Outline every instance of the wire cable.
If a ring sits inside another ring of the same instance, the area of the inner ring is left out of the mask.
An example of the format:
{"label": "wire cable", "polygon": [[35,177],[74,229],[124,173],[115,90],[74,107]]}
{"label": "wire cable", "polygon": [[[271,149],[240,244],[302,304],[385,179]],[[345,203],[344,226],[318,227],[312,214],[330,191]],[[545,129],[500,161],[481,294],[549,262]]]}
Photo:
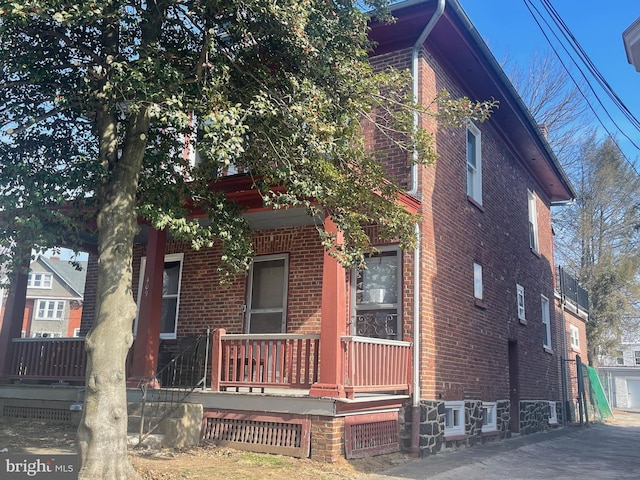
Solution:
{"label": "wire cable", "polygon": [[624,131],[612,117],[595,90],[588,77],[563,43],[545,17],[531,0],[523,0],[526,7],[543,35],[569,77],[572,81],[584,99],[600,125],[611,139],[625,160],[632,168],[637,175],[640,175],[634,163],[630,161],[621,148],[617,140],[610,130],[605,124],[598,113],[594,108],[589,99],[564,61],[551,39],[538,19],[538,17],[546,24],[548,29],[555,38],[566,54],[578,70],[600,106],[609,119],[617,129],[636,149],[640,150],[640,148]]}

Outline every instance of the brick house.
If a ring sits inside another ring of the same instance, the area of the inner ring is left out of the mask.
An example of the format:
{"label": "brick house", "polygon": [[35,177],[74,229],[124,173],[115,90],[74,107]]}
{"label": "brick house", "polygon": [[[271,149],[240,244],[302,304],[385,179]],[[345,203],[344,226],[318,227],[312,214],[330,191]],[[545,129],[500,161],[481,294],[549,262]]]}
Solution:
{"label": "brick house", "polygon": [[[31,338],[48,337],[54,338],[63,337],[79,337],[80,329],[86,272],[86,262],[78,262],[79,269],[70,263],[55,257],[49,258],[39,255],[31,262],[27,279],[26,301],[21,331],[21,337]],[[0,309],[0,317],[4,317],[4,301]]]}
{"label": "brick house", "polygon": [[[412,70],[415,96],[427,103],[441,90],[479,100],[496,98],[501,106],[486,123],[440,128],[432,119],[418,118],[419,126],[433,132],[439,157],[434,166],[412,166],[408,155],[396,151],[370,131],[364,133],[371,148],[383,153],[389,174],[408,190],[398,201],[422,218],[416,227],[420,240],[415,251],[402,251],[392,244],[379,244],[380,253],[368,258],[366,271],[346,271],[323,251],[314,220],[296,209],[265,211],[246,174],[234,174],[219,182],[220,188],[243,207],[254,229],[255,260],[249,274],[222,288],[215,269],[220,252],[215,248],[196,251],[158,231],[144,227],[134,251],[134,292],[139,308],[130,372],[131,384],[156,373],[166,357],[179,350],[184,339],[198,336],[207,328],[214,332],[212,348],[207,351],[210,390],[191,394],[188,401],[203,405],[203,438],[268,452],[279,452],[328,460],[396,450],[401,446],[419,453],[435,453],[443,447],[477,443],[545,429],[556,418],[552,402],[560,402],[560,344],[554,294],[555,278],[550,207],[572,200],[574,192],[538,127],[456,0],[411,0],[391,6],[398,21],[392,25],[372,24],[371,36],[379,44],[371,59],[378,69],[388,65]],[[234,423],[236,429],[292,430],[292,445],[224,437]],[[95,296],[96,257],[90,254],[81,334],[90,328]],[[16,378],[11,363],[5,360],[3,375]],[[5,328],[0,341],[12,338],[10,328]],[[329,217],[324,226],[336,229]],[[369,231],[375,243],[374,226]]]}

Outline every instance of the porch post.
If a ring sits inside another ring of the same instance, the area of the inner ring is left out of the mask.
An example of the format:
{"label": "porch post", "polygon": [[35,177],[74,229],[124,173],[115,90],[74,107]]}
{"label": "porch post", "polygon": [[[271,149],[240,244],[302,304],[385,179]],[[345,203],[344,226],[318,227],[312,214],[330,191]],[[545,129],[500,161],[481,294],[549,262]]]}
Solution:
{"label": "porch post", "polygon": [[157,367],[159,350],[161,322],[164,261],[166,242],[166,230],[159,231],[150,227],[148,234],[146,264],[140,295],[140,308],[138,315],[137,331],[133,346],[133,359],[128,381],[129,386],[137,383],[141,377],[155,376]]}
{"label": "porch post", "polygon": [[12,281],[7,300],[0,330],[0,377],[6,377],[12,374],[10,371],[11,365],[11,359],[13,351],[12,339],[21,337],[27,290],[28,274],[30,263],[30,257],[31,245],[25,252],[25,260],[14,273],[14,277]]}
{"label": "porch post", "polygon": [[[336,397],[344,398],[346,395],[344,389],[344,361],[345,353],[342,347],[341,337],[346,334],[347,317],[346,288],[346,273],[344,267],[325,250],[324,254],[321,314],[320,347],[320,364],[319,381],[312,385],[309,394],[313,396]],[[343,240],[343,235],[328,215],[325,219],[325,228],[327,232],[336,236],[336,241],[339,245]]]}

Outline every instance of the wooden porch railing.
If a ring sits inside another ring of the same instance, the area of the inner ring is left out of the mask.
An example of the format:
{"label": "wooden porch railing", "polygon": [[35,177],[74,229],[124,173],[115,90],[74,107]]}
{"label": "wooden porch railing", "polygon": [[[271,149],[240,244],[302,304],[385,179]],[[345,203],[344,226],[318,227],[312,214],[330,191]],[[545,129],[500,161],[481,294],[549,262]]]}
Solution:
{"label": "wooden porch railing", "polygon": [[356,392],[373,392],[396,391],[411,393],[412,357],[412,343],[407,341],[400,341],[354,336],[343,336],[342,341],[345,346],[346,356],[346,384],[344,388],[348,398],[353,398]]}
{"label": "wooden porch railing", "polygon": [[230,387],[270,388],[293,388],[308,389],[313,383],[318,381],[319,351],[320,335],[264,334],[227,334],[223,328],[214,332],[212,351],[212,390],[216,391],[225,390]]}
{"label": "wooden porch railing", "polygon": [[12,340],[12,353],[9,374],[10,378],[19,379],[75,381],[80,382],[84,381],[86,365],[86,352],[84,346],[84,338],[21,338]]}

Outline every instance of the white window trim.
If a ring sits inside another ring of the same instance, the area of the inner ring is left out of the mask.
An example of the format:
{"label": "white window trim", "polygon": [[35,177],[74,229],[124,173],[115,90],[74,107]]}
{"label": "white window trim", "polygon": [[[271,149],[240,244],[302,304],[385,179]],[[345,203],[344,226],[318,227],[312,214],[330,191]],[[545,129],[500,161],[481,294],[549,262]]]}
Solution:
{"label": "white window trim", "polygon": [[478,263],[474,263],[474,297],[479,300],[483,300],[483,269],[482,265]]}
{"label": "white window trim", "polygon": [[[482,204],[482,166],[481,143],[481,132],[471,121],[467,121],[467,127],[465,131],[466,168],[467,178],[467,182],[466,189],[468,197],[472,199],[481,206]],[[475,159],[476,163],[475,167],[471,166],[468,161],[468,136],[469,132],[474,135],[475,141],[475,151],[476,155]],[[473,167],[472,184],[469,186],[469,169]]]}
{"label": "white window trim", "polygon": [[[53,283],[53,274],[46,272],[32,272],[28,274],[27,286],[28,288],[45,289],[52,289]],[[35,282],[36,276],[40,276],[40,285],[36,285]],[[45,278],[48,278],[48,285],[43,285]]]}
{"label": "white window trim", "polygon": [[[497,431],[497,406],[496,402],[482,402],[483,415],[483,419],[482,432],[492,432]],[[483,423],[486,417],[486,424]]]}
{"label": "white window trim", "polygon": [[73,333],[73,337],[76,338],[80,337],[80,328],[74,328]]}
{"label": "white window trim", "polygon": [[517,291],[517,301],[518,317],[521,322],[526,322],[525,299],[525,294],[524,287],[518,284],[516,285]]}
{"label": "white window trim", "polygon": [[[178,281],[178,287],[176,309],[176,316],[174,329],[173,333],[168,332],[164,333],[160,333],[160,339],[164,340],[167,339],[177,339],[177,332],[179,313],[181,288],[182,276],[182,272],[184,264],[184,253],[176,253],[174,254],[166,254],[164,258],[163,264],[169,262],[180,261],[180,269]],[[134,337],[137,333],[138,319],[143,288],[146,266],[146,256],[141,258],[138,289],[137,308],[138,313],[134,323]]]}
{"label": "white window trim", "polygon": [[451,409],[454,417],[457,416],[458,420],[458,425],[454,426],[446,427],[446,413],[445,416],[445,430],[444,432],[445,436],[461,435],[465,435],[465,405],[463,401],[445,401],[445,410]]}
{"label": "white window trim", "polygon": [[556,407],[556,402],[554,401],[549,401],[550,414],[548,423],[552,425],[554,425],[558,424],[557,412]]}
{"label": "white window trim", "polygon": [[[66,300],[56,299],[37,299],[35,303],[34,312],[34,319],[38,321],[60,321],[65,319],[66,304]],[[46,316],[46,312],[49,312],[48,306],[49,302],[54,304],[54,310],[53,308],[54,316],[52,317]],[[46,304],[44,309],[39,308],[41,303],[45,303]],[[40,310],[44,310],[45,316],[40,316]],[[61,317],[55,316],[56,312],[61,312]],[[63,308],[59,308],[61,304]]]}
{"label": "white window trim", "polygon": [[529,233],[530,247],[534,252],[539,253],[539,243],[538,228],[536,198],[535,194],[530,190],[528,190],[528,207]]}
{"label": "white window trim", "polygon": [[542,320],[543,328],[545,329],[547,342],[543,342],[543,347],[546,349],[551,350],[551,336],[550,313],[550,306],[549,299],[545,296],[541,294],[541,304]]}
{"label": "white window trim", "polygon": [[570,335],[570,344],[572,349],[575,350],[579,351],[580,349],[579,332],[580,334],[578,327],[572,324],[569,325]]}

